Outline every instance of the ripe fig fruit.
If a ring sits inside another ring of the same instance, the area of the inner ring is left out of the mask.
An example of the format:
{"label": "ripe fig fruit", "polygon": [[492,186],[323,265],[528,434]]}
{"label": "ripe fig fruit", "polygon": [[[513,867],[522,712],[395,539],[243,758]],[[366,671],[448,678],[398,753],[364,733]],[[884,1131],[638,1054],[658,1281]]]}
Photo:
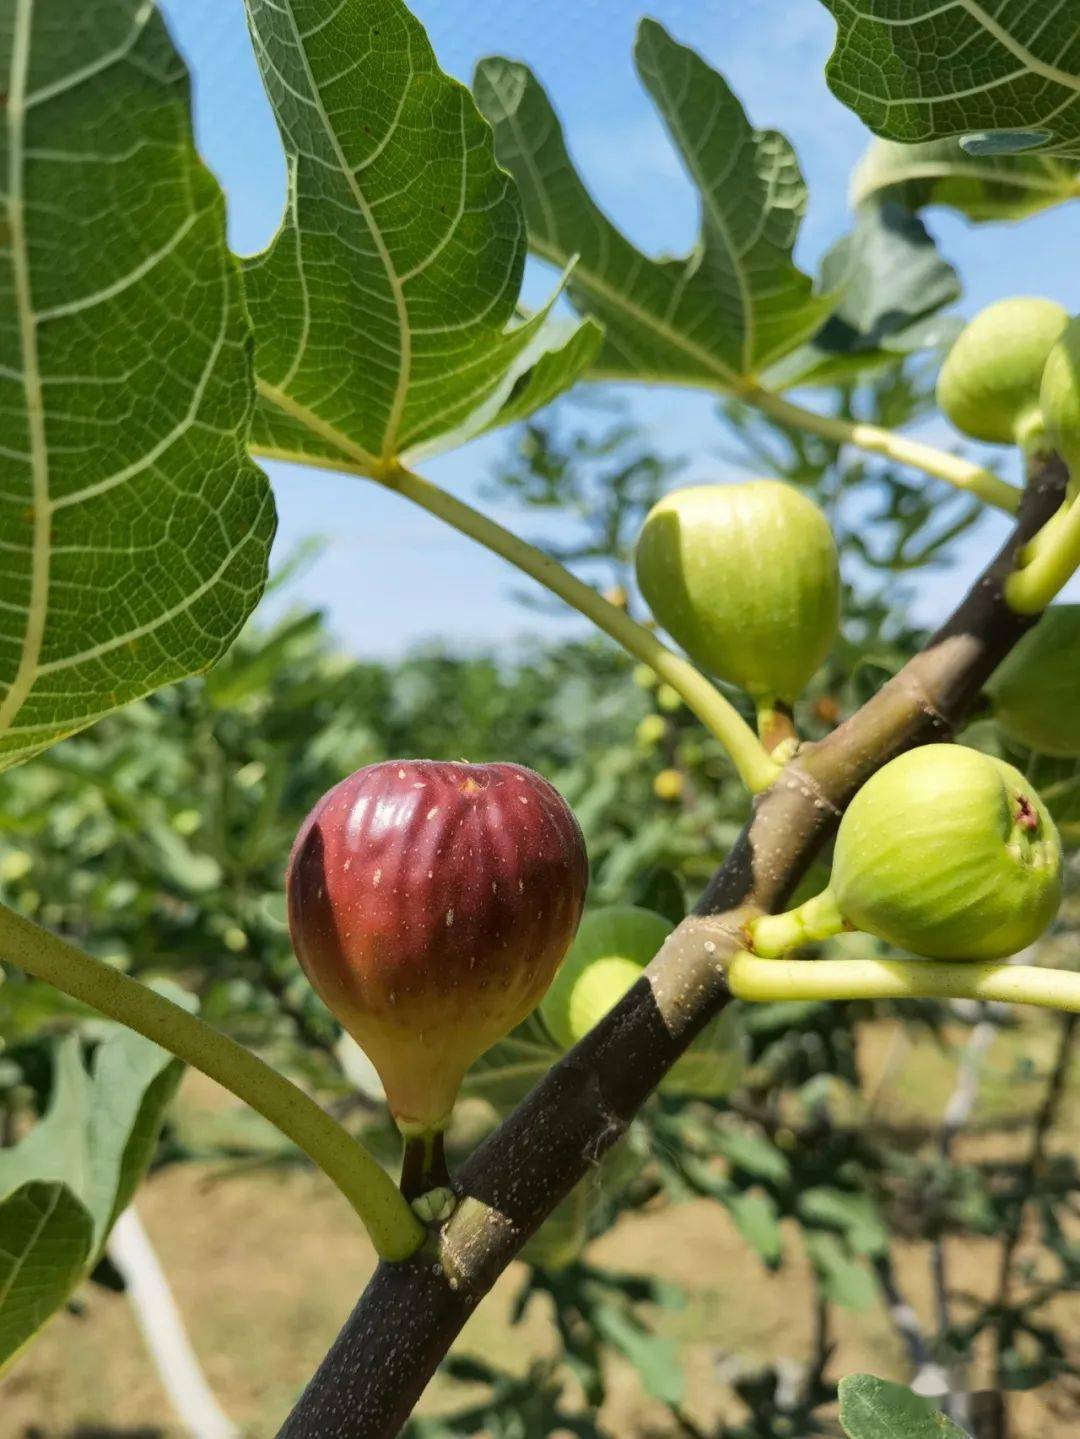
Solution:
{"label": "ripe fig fruit", "polygon": [[942,411],[961,433],[985,442],[1022,445],[1035,441],[1042,432],[1040,389],[1045,365],[1068,322],[1068,313],[1052,300],[1030,297],[1015,297],[992,304],[975,316],[962,330],[947,355],[937,380],[937,400]]}
{"label": "ripe fig fruit", "polygon": [[[618,905],[595,910],[586,915],[564,963],[539,1009],[554,1039],[565,1049],[575,1044],[616,1005],[639,978],[675,926],[669,920],[649,910],[629,905]],[[661,1093],[717,1098],[737,1087],[746,1063],[738,1012],[729,1004],[693,1042],[660,1083]]]}
{"label": "ripe fig fruit", "polygon": [[1061,455],[1067,466],[1074,486],[1080,486],[1080,317],[1071,319],[1051,351],[1042,374],[1040,393],[1040,406],[1050,447]]}
{"label": "ripe fig fruit", "polygon": [[993,960],[1011,956],[1035,941],[1054,920],[1062,894],[1062,848],[1054,822],[1037,793],[1018,770],[997,759],[961,746],[933,744],[902,754],[869,779],[853,800],[839,826],[829,889],[786,915],[758,919],[750,927],[757,953],[770,957],[805,940],[825,939],[845,928],[856,929],[924,957],[945,960]]}
{"label": "ripe fig fruit", "polygon": [[1033,630],[1029,631],[995,672],[986,688],[993,704],[995,719],[1009,738],[1045,755],[1064,758],[1080,757],[1080,604],[1065,604],[1049,607]]}
{"label": "ripe fig fruit", "polygon": [[304,821],[291,854],[286,882],[290,931],[298,959],[317,993],[374,1063],[398,1126],[406,1136],[431,1133],[444,1127],[465,1071],[476,1058],[529,1014],[545,993],[578,927],[589,879],[584,839],[566,802],[544,778],[518,765],[402,760],[365,766],[329,791]]}
{"label": "ripe fig fruit", "polygon": [[830,651],[838,629],[840,584],[836,544],[824,514],[800,491],[775,480],[758,480],[739,484],[697,486],[674,491],[658,502],[647,517],[637,544],[636,566],[639,585],[656,618],[697,663],[758,699],[792,703]]}

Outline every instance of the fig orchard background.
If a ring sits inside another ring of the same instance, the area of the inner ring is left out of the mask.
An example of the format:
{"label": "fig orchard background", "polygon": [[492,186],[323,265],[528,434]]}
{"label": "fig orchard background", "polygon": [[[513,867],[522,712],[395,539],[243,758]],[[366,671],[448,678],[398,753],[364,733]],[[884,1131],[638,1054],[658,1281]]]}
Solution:
{"label": "fig orchard background", "polygon": [[[658,1095],[614,1155],[550,1222],[463,1339],[412,1431],[420,1439],[479,1433],[526,1439],[561,1433],[767,1439],[835,1432],[834,1381],[857,1368],[953,1391],[963,1423],[981,1437],[1067,1434],[1080,1423],[1076,1329],[1076,1088],[1066,1019],[975,1006],[762,1006],[748,1016],[742,1080],[729,1095],[689,1103]],[[281,515],[277,584],[231,655],[209,674],[134,705],[5,777],[0,794],[0,886],[6,902],[141,977],[168,975],[199,996],[203,1015],[318,1091],[391,1166],[397,1147],[369,1075],[300,977],[282,923],[281,870],[296,824],[321,792],[353,767],[395,754],[514,759],[542,770],[575,806],[594,862],[593,903],[635,900],[676,919],[736,838],[746,801],[721,750],[674,699],[492,559],[371,484],[270,465]],[[771,472],[805,488],[834,519],[849,581],[843,639],[805,698],[806,734],[820,736],[896,671],[1006,526],[938,485],[721,410],[682,391],[566,400],[525,431],[478,442],[431,473],[534,534],[600,584],[626,582],[628,549],[653,498],[678,480]],[[242,1433],[268,1436],[325,1349],[373,1261],[327,1185],[263,1122],[189,1075],[138,1201],[172,1278],[212,1384]],[[642,245],[678,248],[693,229],[693,199],[629,64],[634,13],[622,4],[423,3],[415,5],[446,68],[466,77],[477,55],[498,49],[532,61],[547,82],[597,194]],[[647,8],[725,73],[758,124],[777,124],[796,142],[813,194],[799,256],[808,270],[849,223],[841,197],[867,136],[820,76],[834,25],[813,3],[658,3]],[[18,1436],[179,1436],[108,1263],[4,1381],[0,1410]],[[275,227],[284,191],[280,151],[234,0],[167,0],[164,8],[194,68],[203,147],[229,192],[236,246],[256,250]],[[961,314],[1022,287],[1077,308],[1074,204],[1012,226],[968,227],[946,211],[927,217],[964,284]],[[103,1033],[53,990],[12,977],[0,1016],[2,1117],[10,1141],[50,1090],[56,1032]],[[463,1154],[554,1057],[542,1033],[530,1028],[476,1071],[450,1139]],[[933,357],[823,400],[953,443],[931,411]],[[1080,813],[1076,768],[1009,751],[985,719],[966,738],[1029,768],[1075,845]],[[1070,895],[1046,953],[1075,964],[1080,917],[1074,856]]]}

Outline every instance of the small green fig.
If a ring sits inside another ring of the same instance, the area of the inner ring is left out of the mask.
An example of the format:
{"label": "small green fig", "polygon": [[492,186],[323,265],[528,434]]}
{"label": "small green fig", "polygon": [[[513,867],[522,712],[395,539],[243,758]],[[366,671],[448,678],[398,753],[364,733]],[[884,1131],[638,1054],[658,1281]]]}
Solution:
{"label": "small green fig", "polygon": [[657,773],[653,781],[653,790],[656,797],[666,802],[672,803],[681,798],[684,790],[684,776],[678,769],[666,768]]}
{"label": "small green fig", "polygon": [[778,481],[758,480],[739,484],[695,486],[671,492],[650,511],[637,543],[636,566],[639,585],[655,617],[696,662],[720,678],[741,687],[757,699],[792,703],[829,652],[838,630],[840,585],[836,545],[826,518],[812,501],[795,489]]}
{"label": "small green fig", "polygon": [[1064,758],[1080,757],[1080,605],[1060,605],[1050,607],[1034,628],[1026,634],[994,674],[986,688],[993,704],[995,719],[1008,737],[1045,755]]}
{"label": "small green fig", "polygon": [[845,928],[857,929],[924,957],[945,960],[996,960],[1016,953],[1038,939],[1057,913],[1062,893],[1062,847],[1054,822],[1035,790],[1014,767],[972,749],[936,743],[900,755],[873,776],[856,795],[839,825],[829,889],[786,915],[762,918],[750,927],[756,952],[770,957],[805,940],[827,938]]}
{"label": "small green fig", "polygon": [[397,1124],[405,1135],[429,1134],[443,1128],[468,1065],[537,1007],[570,943],[582,913],[588,878],[587,856],[579,826],[565,801],[546,780],[522,766],[406,760],[366,766],[330,790],[307,817],[293,848],[286,881],[289,925],[297,957],[317,993],[374,1063]]}
{"label": "small green fig", "polygon": [[1031,297],[1015,297],[992,304],[975,316],[960,333],[944,361],[937,382],[937,400],[942,411],[961,433],[982,441],[1003,444],[1029,444],[1041,434],[1040,387],[1047,360],[1069,322],[1067,311],[1053,301]]}
{"label": "small green fig", "polygon": [[[554,1039],[566,1049],[574,1045],[625,996],[675,926],[663,916],[635,906],[621,905],[595,910],[585,916],[565,961],[539,1009]],[[660,1083],[661,1093],[718,1099],[738,1085],[746,1063],[737,1011],[729,1006],[706,1027]]]}
{"label": "small green fig", "polygon": [[1042,374],[1040,393],[1040,404],[1049,444],[1065,461],[1074,485],[1080,485],[1080,316],[1070,320],[1060,338],[1051,351]]}

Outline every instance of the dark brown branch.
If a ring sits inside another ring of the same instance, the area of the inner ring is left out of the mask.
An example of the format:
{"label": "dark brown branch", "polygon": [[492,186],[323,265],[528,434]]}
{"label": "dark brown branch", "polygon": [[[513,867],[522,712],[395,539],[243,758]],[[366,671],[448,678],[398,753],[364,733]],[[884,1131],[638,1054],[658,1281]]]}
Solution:
{"label": "dark brown branch", "polygon": [[400,1265],[382,1264],[282,1430],[278,1439],[387,1439],[399,1431],[443,1356],[480,1299],[554,1207],[620,1137],[652,1090],[698,1032],[729,1001],[724,964],[739,945],[741,925],[755,912],[780,908],[831,834],[846,804],[869,776],[895,755],[920,743],[947,738],[971,706],[992,671],[1031,623],[1008,610],[1001,590],[1017,547],[1033,534],[1059,505],[1065,477],[1059,464],[1048,461],[1028,488],[1018,530],[949,622],[908,665],[844,725],[800,753],[770,790],[758,798],[746,828],[703,896],[697,913],[679,925],[641,979],[610,1014],[559,1062],[462,1167],[453,1185],[462,1199],[434,1249]]}

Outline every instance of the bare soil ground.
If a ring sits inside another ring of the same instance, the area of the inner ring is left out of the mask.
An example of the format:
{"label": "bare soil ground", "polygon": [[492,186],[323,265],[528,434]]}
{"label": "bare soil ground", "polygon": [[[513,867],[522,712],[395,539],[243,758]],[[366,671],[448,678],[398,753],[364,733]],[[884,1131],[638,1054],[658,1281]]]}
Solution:
{"label": "bare soil ground", "polygon": [[[249,1172],[222,1177],[219,1165],[191,1164],[169,1168],[146,1184],[137,1204],[167,1270],[210,1381],[246,1439],[270,1439],[357,1297],[373,1266],[373,1256],[344,1202],[321,1176],[301,1170]],[[800,1246],[792,1241],[784,1268],[767,1275],[718,1205],[695,1203],[627,1217],[593,1246],[590,1259],[613,1268],[657,1274],[683,1286],[691,1297],[685,1310],[660,1317],[660,1329],[678,1339],[688,1378],[687,1413],[702,1424],[742,1412],[724,1375],[729,1355],[749,1360],[805,1359],[811,1343],[811,1289]],[[0,1388],[0,1439],[184,1439],[167,1409],[125,1299],[90,1285],[80,1295],[80,1313],[60,1315],[18,1362]],[[880,1079],[876,1114],[902,1123],[938,1113],[953,1078],[953,1058],[929,1040],[914,1044],[887,1025],[867,1034],[860,1060],[870,1087]],[[510,1270],[459,1340],[459,1349],[523,1372],[533,1358],[554,1352],[551,1320],[538,1304],[516,1328],[508,1320],[521,1271]],[[990,1056],[980,1115],[1022,1112],[1036,1103],[1053,1033],[1049,1021],[1035,1017],[997,1042]],[[902,1350],[883,1310],[840,1314],[830,1376],[864,1370],[899,1379],[907,1378]],[[1012,1439],[1069,1439],[1080,1434],[1080,1384],[1063,1381],[1011,1398]],[[602,1422],[616,1439],[676,1435],[667,1412],[644,1396],[633,1372],[616,1366]],[[994,1280],[996,1247],[991,1240],[967,1240],[949,1246],[954,1285],[984,1295]],[[927,1247],[913,1244],[897,1247],[899,1271],[910,1298],[924,1317],[931,1311]],[[199,1076],[192,1076],[181,1096],[186,1120],[195,1123],[229,1101]],[[1080,1066],[1076,1065],[1053,1146],[1073,1150],[1080,1139]],[[459,1385],[438,1378],[422,1403],[427,1412],[458,1406],[469,1396]],[[1064,1333],[1080,1334],[1079,1297],[1059,1301],[1056,1317]],[[977,1136],[965,1141],[971,1155],[986,1156],[989,1140]],[[1016,1139],[995,1138],[994,1154],[1016,1155]],[[1017,1059],[1032,1059],[1032,1079],[1017,1078]]]}

